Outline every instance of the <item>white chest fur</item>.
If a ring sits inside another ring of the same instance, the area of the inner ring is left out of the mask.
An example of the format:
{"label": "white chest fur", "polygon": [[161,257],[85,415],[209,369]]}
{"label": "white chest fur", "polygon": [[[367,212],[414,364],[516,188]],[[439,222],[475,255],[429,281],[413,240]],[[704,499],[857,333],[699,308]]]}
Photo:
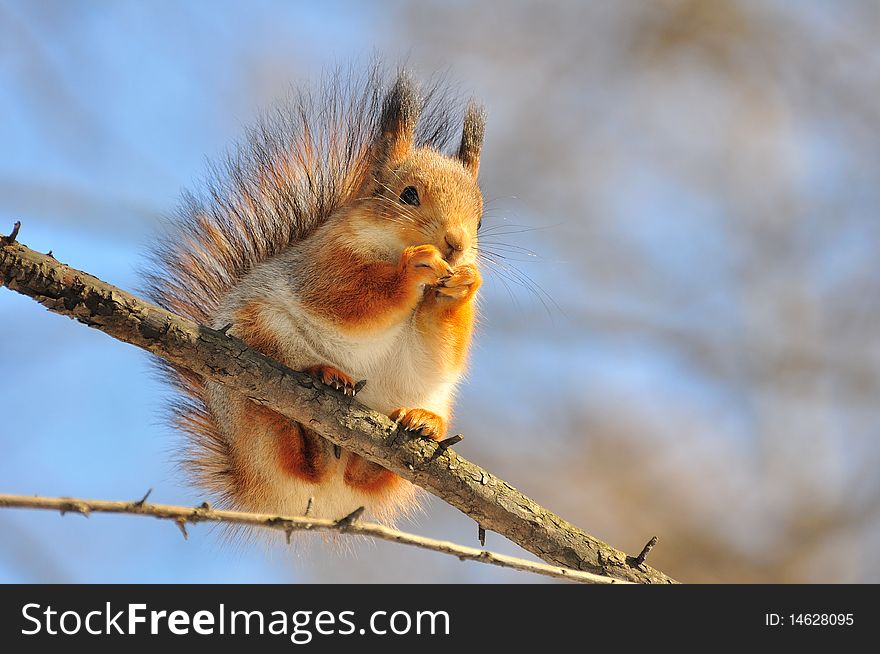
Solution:
{"label": "white chest fur", "polygon": [[424,342],[411,319],[374,333],[353,335],[345,333],[312,316],[300,306],[299,301],[287,299],[285,310],[276,312],[272,317],[272,332],[283,336],[281,345],[289,365],[297,370],[320,364],[332,365],[356,380],[366,380],[367,384],[358,396],[359,400],[368,406],[386,414],[399,407],[424,408],[447,418],[449,404],[456,380],[439,370],[426,351]]}

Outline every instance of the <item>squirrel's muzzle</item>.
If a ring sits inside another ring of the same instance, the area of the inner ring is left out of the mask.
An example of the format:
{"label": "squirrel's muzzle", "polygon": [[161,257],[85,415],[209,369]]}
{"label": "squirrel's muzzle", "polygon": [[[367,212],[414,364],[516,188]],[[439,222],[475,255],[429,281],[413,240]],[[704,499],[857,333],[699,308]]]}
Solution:
{"label": "squirrel's muzzle", "polygon": [[465,237],[460,232],[448,231],[444,237],[445,245],[443,252],[444,257],[448,262],[453,263],[461,257],[466,248]]}

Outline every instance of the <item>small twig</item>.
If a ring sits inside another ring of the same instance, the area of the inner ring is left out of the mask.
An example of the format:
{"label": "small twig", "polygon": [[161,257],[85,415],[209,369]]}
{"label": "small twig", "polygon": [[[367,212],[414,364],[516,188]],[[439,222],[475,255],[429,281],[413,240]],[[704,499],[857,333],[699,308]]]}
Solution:
{"label": "small twig", "polygon": [[440,450],[445,451],[450,447],[462,441],[465,437],[461,434],[457,434],[445,439],[438,442],[438,446]]}
{"label": "small twig", "polygon": [[586,572],[541,563],[399,531],[383,525],[358,520],[364,509],[360,509],[339,520],[316,518],[279,516],[214,509],[205,503],[197,508],[136,502],[25,496],[0,494],[0,508],[22,508],[77,512],[87,516],[90,512],[125,514],[154,517],[175,522],[187,540],[186,523],[210,522],[241,525],[283,531],[288,540],[294,531],[333,531],[376,538],[455,556],[462,560],[469,560],[575,582],[598,584],[625,584],[630,582]]}
{"label": "small twig", "polygon": [[460,442],[465,438],[461,433],[437,442],[437,447],[431,456],[427,460],[427,462],[431,462],[435,460],[445,453],[451,446]]}
{"label": "small twig", "polygon": [[133,503],[135,507],[142,507],[151,494],[153,489],[149,488],[142,498],[139,500]]}
{"label": "small twig", "polygon": [[658,536],[653,536],[646,544],[642,550],[639,555],[632,560],[632,564],[637,567],[644,563],[648,555],[657,543],[658,541]]}
{"label": "small twig", "polygon": [[307,505],[304,514],[304,516],[308,517],[311,513],[313,507],[314,501],[314,497],[310,496],[308,499]]}
{"label": "small twig", "polygon": [[227,333],[229,329],[233,327],[233,323],[230,322],[225,325],[218,330],[217,331],[225,335],[229,335]]}
{"label": "small twig", "polygon": [[5,245],[11,245],[16,241],[21,225],[21,221],[16,221],[10,234],[4,237],[0,236],[0,244]]}
{"label": "small twig", "polygon": [[481,546],[485,546],[486,534],[485,528],[481,525],[478,524],[478,538]]}
{"label": "small twig", "polygon": [[366,507],[361,506],[336,522],[337,528],[344,531],[353,525],[364,512]]}

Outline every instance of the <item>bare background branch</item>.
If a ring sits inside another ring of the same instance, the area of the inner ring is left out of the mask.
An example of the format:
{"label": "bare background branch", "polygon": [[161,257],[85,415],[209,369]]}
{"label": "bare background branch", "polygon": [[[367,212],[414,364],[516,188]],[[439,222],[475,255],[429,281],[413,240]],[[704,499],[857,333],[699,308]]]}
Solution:
{"label": "bare background branch", "polygon": [[338,520],[250,513],[215,509],[206,504],[194,508],[148,503],[146,499],[131,501],[112,501],[65,497],[61,498],[39,497],[0,494],[0,508],[19,508],[58,511],[63,515],[68,512],[79,513],[87,517],[92,513],[109,513],[147,516],[174,522],[183,533],[184,538],[189,539],[186,525],[204,522],[253,527],[284,532],[288,545],[293,532],[326,531],[375,538],[450,555],[458,558],[535,574],[587,584],[620,584],[629,582],[586,572],[559,567],[509,556],[489,551],[406,533],[380,524],[342,518]]}

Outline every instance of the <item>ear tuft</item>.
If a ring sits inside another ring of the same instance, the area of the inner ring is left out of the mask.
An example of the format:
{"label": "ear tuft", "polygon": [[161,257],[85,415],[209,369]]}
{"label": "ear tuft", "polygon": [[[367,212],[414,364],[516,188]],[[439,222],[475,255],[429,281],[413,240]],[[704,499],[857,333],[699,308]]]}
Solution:
{"label": "ear tuft", "polygon": [[380,122],[379,147],[379,159],[384,166],[392,166],[405,157],[412,149],[415,131],[422,103],[417,85],[408,71],[401,70],[393,85],[384,98]]}
{"label": "ear tuft", "polygon": [[462,137],[457,156],[468,171],[476,178],[478,174],[480,159],[480,154],[484,138],[486,117],[484,108],[472,100],[466,110],[463,124]]}

